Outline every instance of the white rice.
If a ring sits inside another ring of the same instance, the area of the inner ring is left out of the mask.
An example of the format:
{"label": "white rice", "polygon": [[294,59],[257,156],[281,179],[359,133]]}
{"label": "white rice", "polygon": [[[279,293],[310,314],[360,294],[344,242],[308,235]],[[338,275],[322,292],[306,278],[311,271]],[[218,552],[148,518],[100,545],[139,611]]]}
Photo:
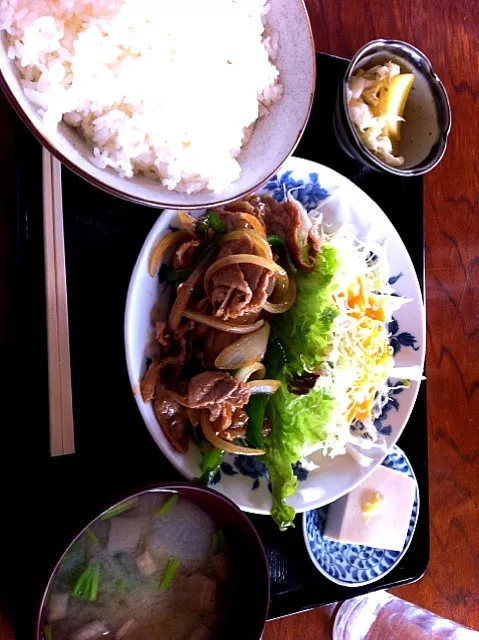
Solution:
{"label": "white rice", "polygon": [[49,126],[56,127],[61,120],[80,129],[93,146],[94,163],[101,168],[111,167],[127,178],[139,173],[158,179],[168,188],[191,193],[206,189],[222,193],[241,173],[237,158],[257,119],[267,113],[267,108],[281,97],[282,88],[274,61],[278,43],[277,33],[268,33],[264,23],[270,6],[263,0],[0,0],[0,28],[7,32],[8,54],[20,71],[25,92]]}

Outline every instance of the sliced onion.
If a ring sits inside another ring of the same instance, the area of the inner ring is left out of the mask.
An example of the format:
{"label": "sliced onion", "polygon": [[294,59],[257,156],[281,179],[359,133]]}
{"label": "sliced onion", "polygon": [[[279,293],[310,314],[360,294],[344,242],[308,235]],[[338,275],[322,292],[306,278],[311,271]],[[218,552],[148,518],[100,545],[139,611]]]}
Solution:
{"label": "sliced onion", "polygon": [[151,277],[155,276],[158,270],[159,265],[165,252],[174,244],[180,241],[188,239],[191,235],[185,230],[181,230],[172,233],[160,239],[153,249],[149,261],[149,273]]}
{"label": "sliced onion", "polygon": [[246,324],[252,324],[260,318],[262,310],[258,310],[252,311],[247,311],[242,315],[235,318],[235,324],[243,325]]}
{"label": "sliced onion", "polygon": [[262,449],[257,449],[240,446],[227,441],[216,434],[213,426],[210,422],[208,412],[207,410],[203,410],[201,416],[201,426],[205,437],[214,447],[231,453],[245,455],[262,455],[266,452]]}
{"label": "sliced onion", "polygon": [[[296,282],[294,276],[290,275],[289,280],[289,286],[284,293],[284,297],[282,297],[279,301],[275,295],[275,302],[266,301],[263,306],[264,310],[274,314],[284,313],[285,312],[292,307],[296,299]],[[276,292],[277,287],[276,286],[274,293]]]}
{"label": "sliced onion", "polygon": [[237,380],[241,382],[247,382],[254,374],[255,380],[263,379],[265,375],[266,370],[263,364],[259,362],[252,363],[254,364],[243,367],[236,372],[233,377]]}
{"label": "sliced onion", "polygon": [[254,209],[252,205],[246,200],[238,201],[228,204],[224,209],[231,212],[239,212],[241,213],[246,212],[250,214],[254,214]]}
{"label": "sliced onion", "polygon": [[[238,220],[243,220],[252,227],[252,229],[259,233],[261,236],[266,237],[266,231],[263,225],[256,216],[251,214],[252,213],[241,212],[239,216],[238,215]],[[253,211],[255,210],[251,207]]]}
{"label": "sliced onion", "polygon": [[176,330],[179,326],[182,317],[184,313],[192,293],[195,287],[198,283],[203,273],[204,266],[198,266],[190,275],[185,282],[179,285],[177,289],[177,296],[172,306],[168,320],[168,325],[172,331]]}
{"label": "sliced onion", "polygon": [[184,229],[191,235],[189,236],[197,237],[196,228],[197,220],[185,211],[179,209],[178,215],[182,224]]}
{"label": "sliced onion", "polygon": [[265,237],[260,235],[257,231],[250,229],[239,229],[241,230],[236,230],[225,235],[222,240],[222,243],[240,239],[245,236],[246,236],[252,240],[254,246],[263,257],[272,260],[273,258],[271,248]]}
{"label": "sliced onion", "polygon": [[286,271],[279,265],[272,260],[251,254],[237,254],[221,258],[213,263],[206,272],[204,280],[204,287],[206,291],[209,280],[216,271],[220,269],[233,264],[248,263],[263,267],[279,275],[279,277],[284,278],[288,281],[288,277]]}
{"label": "sliced onion", "polygon": [[[217,357],[214,363],[216,368],[230,370],[238,369],[252,364],[261,360],[265,354],[268,342],[270,330],[270,326],[267,322],[261,327],[255,331],[245,335],[223,349]],[[244,327],[249,325],[240,325]]]}
{"label": "sliced onion", "polygon": [[264,322],[263,320],[259,320],[253,324],[237,325],[239,324],[232,324],[214,317],[188,308],[183,311],[183,316],[211,327],[220,331],[228,332],[230,333],[245,334],[253,332],[263,326]]}
{"label": "sliced onion", "polygon": [[280,386],[280,381],[271,379],[267,379],[265,380],[257,380],[251,381],[246,383],[249,388],[251,394],[257,394],[261,393],[270,394],[274,394],[278,390]]}

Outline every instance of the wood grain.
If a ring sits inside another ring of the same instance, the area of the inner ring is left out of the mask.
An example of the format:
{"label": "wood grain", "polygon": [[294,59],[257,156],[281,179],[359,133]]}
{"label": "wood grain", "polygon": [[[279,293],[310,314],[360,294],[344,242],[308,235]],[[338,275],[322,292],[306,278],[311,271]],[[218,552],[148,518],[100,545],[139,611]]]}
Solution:
{"label": "wood grain", "polygon": [[[314,33],[317,50],[350,58],[363,43],[379,37],[403,39],[417,46],[427,54],[448,90],[453,114],[453,127],[448,150],[440,166],[426,177],[425,186],[428,416],[430,469],[431,555],[428,573],[418,583],[394,590],[395,594],[475,629],[479,629],[479,546],[477,542],[479,526],[479,167],[479,5],[473,0],[393,0],[387,4],[379,0],[307,0]],[[331,613],[330,609],[308,613],[268,624],[265,640],[305,640],[331,637],[327,625]]]}
{"label": "wood grain", "polygon": [[[474,0],[348,0],[307,0],[317,50],[349,58],[367,40],[380,37],[406,39],[427,53],[448,91],[453,112],[453,129],[448,150],[442,164],[427,176],[425,187],[427,324],[427,363],[430,467],[431,559],[427,575],[418,583],[395,590],[397,595],[479,630],[479,547],[477,541],[479,526],[479,138],[479,4]],[[9,253],[9,230],[13,224],[11,111],[0,98],[0,167],[2,171],[0,202],[0,308],[4,308],[4,275]],[[331,622],[334,606],[269,623],[263,640],[326,640],[331,638]],[[12,637],[0,617],[0,639]],[[0,346],[5,346],[4,323],[0,313]]]}

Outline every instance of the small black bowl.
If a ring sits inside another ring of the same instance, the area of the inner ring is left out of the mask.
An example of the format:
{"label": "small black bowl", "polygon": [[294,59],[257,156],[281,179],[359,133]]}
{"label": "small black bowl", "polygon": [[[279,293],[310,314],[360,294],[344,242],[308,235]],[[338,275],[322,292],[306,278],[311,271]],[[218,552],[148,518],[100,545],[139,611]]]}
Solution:
{"label": "small black bowl", "polygon": [[[269,604],[270,590],[269,571],[265,551],[258,533],[248,518],[231,500],[214,490],[184,482],[175,482],[156,485],[129,495],[109,508],[115,507],[136,497],[149,493],[175,493],[188,499],[213,518],[218,527],[223,531],[230,550],[230,555],[235,571],[237,589],[241,596],[228,618],[228,638],[232,640],[260,640],[265,626]],[[43,632],[45,621],[45,607],[49,591],[59,567],[67,553],[88,528],[110,509],[107,509],[83,528],[70,544],[54,567],[44,593],[38,614],[36,630],[36,640],[45,640]]]}
{"label": "small black bowl", "polygon": [[[444,155],[451,126],[451,109],[445,88],[433,69],[427,57],[415,47],[402,41],[381,39],[372,41],[363,46],[352,58],[338,91],[333,122],[338,143],[347,154],[370,168],[400,176],[417,176],[428,172],[438,164]],[[401,72],[415,74],[415,81],[407,102],[404,115],[405,121],[401,127],[400,154],[406,159],[403,167],[391,167],[369,150],[361,140],[350,116],[347,92],[351,75],[359,68],[370,68],[390,61],[400,65]]]}

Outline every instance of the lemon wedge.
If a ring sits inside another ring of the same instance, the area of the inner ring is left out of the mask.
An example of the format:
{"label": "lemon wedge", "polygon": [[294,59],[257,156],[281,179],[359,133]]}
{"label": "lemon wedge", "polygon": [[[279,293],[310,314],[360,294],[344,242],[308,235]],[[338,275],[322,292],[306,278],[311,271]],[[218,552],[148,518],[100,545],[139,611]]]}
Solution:
{"label": "lemon wedge", "polygon": [[387,124],[389,136],[392,141],[399,141],[401,138],[400,132],[401,120],[409,94],[415,79],[414,74],[408,73],[404,73],[396,76],[387,89],[383,90],[381,103],[383,113],[385,117]]}

